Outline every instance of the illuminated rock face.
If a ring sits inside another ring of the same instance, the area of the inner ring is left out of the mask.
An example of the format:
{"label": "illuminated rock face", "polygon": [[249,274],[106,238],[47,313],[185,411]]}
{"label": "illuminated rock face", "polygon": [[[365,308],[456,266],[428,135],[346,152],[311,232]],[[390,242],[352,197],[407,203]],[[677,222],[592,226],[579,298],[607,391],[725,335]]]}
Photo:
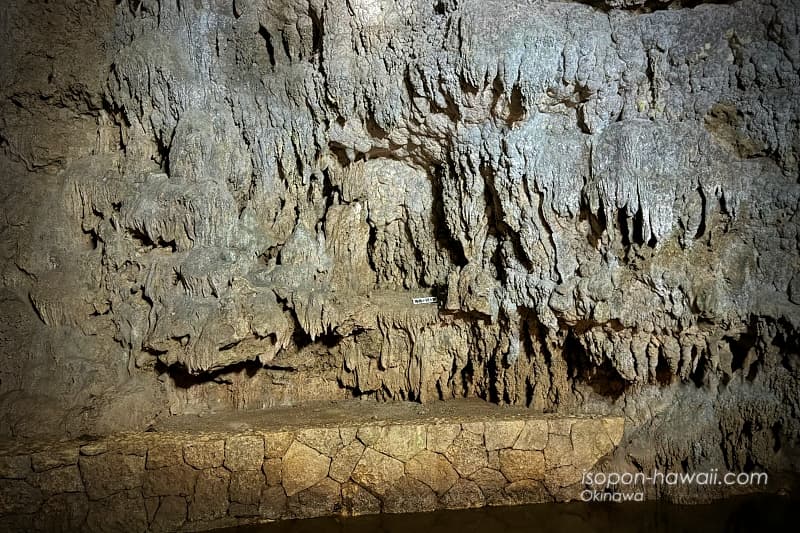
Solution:
{"label": "illuminated rock face", "polygon": [[[468,397],[562,413],[610,413],[628,417],[628,449],[616,455],[617,466],[796,470],[800,426],[798,225],[800,134],[798,3],[793,0],[720,2],[619,0],[533,3],[474,0],[194,0],[3,1],[0,13],[0,331],[0,435],[5,437],[105,435],[124,429],[142,430],[171,415],[351,398],[420,401]],[[542,433],[525,425],[511,451],[497,448],[517,426],[500,426],[480,456],[477,434],[441,429],[428,451],[444,456],[459,476],[447,501],[501,498],[484,490],[502,469],[515,479],[541,468],[572,476],[552,447],[567,447],[566,434],[544,446]],[[336,482],[354,505],[374,509],[373,494],[348,480],[359,448],[328,449],[325,435],[297,441],[331,460],[330,481],[303,498],[324,502]],[[222,506],[212,491],[229,480],[215,447],[199,447],[184,458],[191,466],[211,470],[196,481],[209,501],[188,508],[187,516],[218,515]],[[420,452],[419,439],[401,442],[379,436],[368,446],[394,461],[409,461]],[[433,482],[437,491],[453,477],[444,471]],[[414,491],[418,480],[406,479],[403,490]],[[120,491],[110,508],[129,501]],[[531,488],[522,478],[514,495]]]}
{"label": "illuminated rock face", "polygon": [[[317,516],[407,512],[580,499],[583,472],[592,469],[600,458],[607,457],[622,440],[624,420],[620,417],[582,417],[556,418],[499,410],[490,417],[440,418],[409,422],[373,420],[357,426],[294,427],[233,432],[163,432],[116,436],[86,446],[76,441],[47,446],[32,454],[19,448],[0,450],[0,523],[5,531],[34,531],[69,523],[76,530],[160,531],[195,530],[251,523],[266,519],[308,518]],[[514,449],[521,441],[520,431],[496,433],[507,426],[532,426],[545,443],[544,450],[531,451]],[[463,438],[474,445],[460,450],[456,461],[439,447],[442,426],[455,429],[450,451]],[[412,454],[402,447],[388,450],[378,445],[387,434],[399,442],[421,444]],[[335,434],[335,447],[307,445],[309,434]],[[556,449],[558,464],[545,461],[552,440],[563,438],[567,444]],[[459,464],[481,465],[463,472]]]}

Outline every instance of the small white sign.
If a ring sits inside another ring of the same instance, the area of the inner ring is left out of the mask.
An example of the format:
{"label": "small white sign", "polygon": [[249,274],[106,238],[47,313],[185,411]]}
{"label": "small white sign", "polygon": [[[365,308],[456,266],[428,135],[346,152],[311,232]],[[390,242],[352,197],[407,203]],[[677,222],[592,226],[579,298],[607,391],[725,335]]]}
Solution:
{"label": "small white sign", "polygon": [[418,298],[412,298],[412,303],[416,305],[421,304],[425,304],[434,303],[438,302],[436,297],[420,297]]}

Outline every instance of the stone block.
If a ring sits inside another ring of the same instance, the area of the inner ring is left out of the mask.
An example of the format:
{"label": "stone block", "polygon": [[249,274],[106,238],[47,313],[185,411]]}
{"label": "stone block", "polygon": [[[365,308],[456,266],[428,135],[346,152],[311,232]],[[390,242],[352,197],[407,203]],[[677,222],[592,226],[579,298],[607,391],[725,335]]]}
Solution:
{"label": "stone block", "polygon": [[483,436],[467,431],[462,431],[454,440],[444,455],[450,462],[458,473],[463,477],[468,477],[475,472],[488,465],[488,458],[486,450],[483,443]]}
{"label": "stone block", "polygon": [[545,475],[545,462],[544,453],[540,451],[510,450],[500,450],[499,454],[500,462],[500,469],[502,473],[509,481],[514,482],[526,479],[539,480],[543,480]]}
{"label": "stone block", "polygon": [[296,436],[296,440],[329,457],[333,457],[343,446],[338,428],[314,428],[299,431]]}
{"label": "stone block", "polygon": [[298,518],[311,518],[332,515],[341,509],[341,489],[340,484],[329,478],[326,478],[313,486],[298,493],[288,499],[287,507],[290,516]]}
{"label": "stone block", "polygon": [[193,494],[198,475],[198,471],[182,463],[181,464],[152,470],[146,470],[144,476],[142,492],[145,497],[162,496],[189,496]]}
{"label": "stone block", "polygon": [[479,487],[484,496],[487,504],[492,505],[499,505],[505,501],[504,487],[508,485],[508,481],[502,473],[496,470],[488,468],[483,468],[470,476],[470,480],[474,481]]}
{"label": "stone block", "polygon": [[480,488],[476,482],[465,479],[459,479],[441,498],[441,506],[448,509],[460,509],[481,507],[486,504],[486,500]]}
{"label": "stone block", "polygon": [[440,454],[424,450],[405,463],[405,470],[406,474],[415,479],[424,483],[440,496],[448,491],[459,479],[458,474],[448,460]]}
{"label": "stone block", "polygon": [[263,473],[264,473],[267,485],[272,486],[278,485],[282,483],[282,460],[277,458],[273,459],[265,459],[262,469]]}
{"label": "stone block", "polygon": [[183,464],[183,448],[182,444],[175,442],[167,442],[151,446],[147,452],[146,469],[154,469]]}
{"label": "stone block", "polygon": [[359,427],[314,428],[288,432],[230,434],[227,438],[213,434],[201,435],[197,441],[183,442],[170,435],[122,435],[84,445],[59,445],[34,454],[0,457],[0,508],[16,513],[14,520],[27,524],[24,529],[110,531],[149,529],[153,531],[207,530],[267,519],[306,518],[339,514],[352,515],[429,511],[438,508],[460,509],[490,505],[509,505],[574,499],[579,493],[582,470],[593,466],[600,457],[612,451],[623,436],[624,419],[586,418],[504,419],[479,422],[375,425]]}
{"label": "stone block", "polygon": [[382,497],[383,511],[389,513],[427,512],[436,509],[437,505],[437,497],[431,488],[419,481],[408,476],[403,476],[385,489]]}
{"label": "stone block", "polygon": [[375,450],[395,458],[401,461],[406,461],[410,459],[418,453],[426,448],[426,437],[427,433],[425,425],[391,425],[382,429],[379,439],[372,446]]}
{"label": "stone block", "polygon": [[372,446],[379,440],[382,435],[383,428],[379,426],[363,426],[358,429],[357,434],[358,440],[362,442],[366,446]]}
{"label": "stone block", "polygon": [[185,498],[178,496],[165,496],[160,499],[159,505],[155,513],[151,523],[150,528],[153,532],[172,532],[179,529],[186,523],[188,515],[188,506]]}
{"label": "stone block", "polygon": [[333,459],[330,468],[330,478],[341,483],[346,482],[350,477],[353,470],[363,454],[365,447],[360,441],[354,440],[338,452]]}
{"label": "stone block", "polygon": [[229,498],[231,502],[236,502],[242,504],[259,505],[261,494],[266,485],[266,480],[264,474],[259,470],[247,470],[243,471],[232,472],[231,477],[229,491]]}
{"label": "stone block", "polygon": [[427,450],[438,453],[445,453],[450,446],[461,431],[460,424],[434,424],[427,427]]}
{"label": "stone block", "polygon": [[513,446],[514,449],[523,450],[544,450],[547,445],[549,435],[548,422],[545,420],[527,420],[519,436]]}
{"label": "stone block", "polygon": [[485,432],[485,427],[484,422],[473,422],[469,423],[461,423],[462,430],[478,435],[483,436]]}
{"label": "stone block", "polygon": [[291,496],[320,482],[328,475],[331,459],[306,445],[296,441],[291,444],[283,459],[282,470],[282,482],[287,496]]}
{"label": "stone block", "polygon": [[505,496],[505,505],[514,505],[544,503],[552,501],[552,499],[542,482],[526,479],[509,484],[504,490]]}
{"label": "stone block", "polygon": [[[63,466],[76,465],[79,457],[79,450],[77,446],[69,446],[44,451],[36,453],[31,456],[32,467],[35,472],[41,472]],[[1,475],[0,477],[6,477]]]}
{"label": "stone block", "polygon": [[109,451],[126,455],[133,455],[146,458],[148,448],[151,443],[150,434],[135,434],[107,441],[106,443],[109,448]]}
{"label": "stone block", "polygon": [[340,437],[344,446],[349,445],[352,441],[356,439],[358,428],[356,427],[339,427]]}
{"label": "stone block", "polygon": [[99,500],[123,490],[141,488],[145,464],[145,457],[115,453],[106,453],[100,455],[79,457],[79,466],[82,479],[83,479],[87,494],[90,500]]}
{"label": "stone block", "polygon": [[215,468],[201,471],[198,475],[194,494],[190,500],[188,510],[188,517],[190,521],[212,520],[225,516],[228,508],[228,490],[230,479],[230,473],[225,468]]}
{"label": "stone block", "polygon": [[76,493],[84,491],[83,482],[77,465],[69,465],[48,470],[32,474],[29,478],[29,482],[34,486],[38,487],[46,496],[63,493]]}
{"label": "stone block", "polygon": [[293,433],[286,432],[277,432],[273,433],[264,434],[265,450],[265,458],[282,458],[295,438]]}
{"label": "stone block", "polygon": [[[97,501],[90,501],[86,521],[85,531],[101,533],[136,532],[146,531],[148,526],[146,509],[141,493],[137,490],[130,490],[116,493]],[[140,457],[142,464],[144,468],[144,457]]]}
{"label": "stone block", "polygon": [[556,435],[569,436],[571,433],[571,428],[573,424],[577,419],[575,418],[560,417],[558,418],[551,418],[547,420],[548,424],[548,432],[552,435]]}
{"label": "stone block", "polygon": [[492,469],[499,470],[500,469],[499,450],[487,451],[487,466]]}
{"label": "stone block", "polygon": [[354,468],[351,476],[352,480],[379,496],[385,495],[398,480],[404,476],[404,466],[402,462],[379,452],[371,448],[366,448],[361,458]]}
{"label": "stone block", "polygon": [[57,494],[47,499],[37,513],[34,520],[33,529],[40,531],[46,531],[54,533],[70,533],[81,530],[88,513],[89,503],[85,493],[70,493],[68,494]]}
{"label": "stone block", "polygon": [[569,465],[554,468],[547,471],[544,481],[547,488],[552,493],[559,489],[580,483],[582,479],[582,470],[580,470],[574,466]]}
{"label": "stone block", "polygon": [[261,500],[259,506],[259,515],[270,520],[276,520],[281,518],[285,515],[287,502],[287,498],[284,489],[280,486],[274,486],[270,487],[265,487],[262,491]]}
{"label": "stone block", "polygon": [[375,514],[381,512],[381,503],[379,499],[364,488],[355,483],[350,482],[342,484],[342,503],[344,513],[350,516],[356,516],[370,514]]}
{"label": "stone block", "polygon": [[212,441],[198,441],[185,444],[183,448],[183,454],[185,463],[197,469],[203,469],[216,468],[223,465],[225,458],[225,442],[222,440],[214,440]]}
{"label": "stone block", "polygon": [[573,459],[572,464],[582,470],[589,470],[597,461],[601,456],[611,451],[612,447],[611,442],[606,433],[601,420],[593,419],[582,419],[575,422],[572,427],[571,432],[571,440],[573,451]]}
{"label": "stone block", "polygon": [[573,464],[575,457],[571,437],[559,434],[550,434],[548,444],[544,451],[545,460],[547,468],[555,468],[561,466],[565,466]]}
{"label": "stone block", "polygon": [[232,471],[245,470],[260,470],[265,456],[264,440],[263,437],[256,435],[241,435],[227,438],[225,444],[225,457],[224,466]]}
{"label": "stone block", "polygon": [[512,448],[516,442],[525,425],[524,421],[519,420],[517,421],[493,421],[485,423],[485,434],[484,438],[487,451],[491,451],[506,448]]}

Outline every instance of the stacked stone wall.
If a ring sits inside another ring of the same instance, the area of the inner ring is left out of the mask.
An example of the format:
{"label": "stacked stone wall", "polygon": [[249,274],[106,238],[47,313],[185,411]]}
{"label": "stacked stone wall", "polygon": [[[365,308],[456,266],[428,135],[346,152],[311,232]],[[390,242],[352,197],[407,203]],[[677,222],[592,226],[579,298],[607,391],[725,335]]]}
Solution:
{"label": "stacked stone wall", "polygon": [[282,430],[205,433],[154,433],[124,434],[93,442],[77,441],[43,444],[33,448],[17,443],[0,451],[0,531],[196,531],[275,520],[323,516],[413,512],[567,500],[578,497],[581,475],[621,442],[624,419],[612,417],[512,417],[505,419],[400,423],[377,422],[373,425],[293,428]]}

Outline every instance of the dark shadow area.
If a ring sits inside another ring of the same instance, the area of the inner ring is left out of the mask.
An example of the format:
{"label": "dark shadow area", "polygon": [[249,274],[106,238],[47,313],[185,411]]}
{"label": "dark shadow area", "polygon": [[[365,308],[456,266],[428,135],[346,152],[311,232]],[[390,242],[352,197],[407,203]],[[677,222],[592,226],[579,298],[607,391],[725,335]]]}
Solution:
{"label": "dark shadow area", "polygon": [[207,382],[226,383],[230,381],[225,376],[234,373],[245,372],[249,378],[253,376],[264,366],[257,360],[253,361],[246,361],[233,364],[221,369],[196,375],[188,373],[184,366],[180,364],[167,365],[160,361],[157,361],[154,366],[155,373],[159,375],[166,372],[172,380],[176,387],[186,389]]}
{"label": "dark shadow area", "polygon": [[569,371],[569,375],[576,384],[588,385],[595,393],[612,401],[617,401],[631,384],[624,379],[614,367],[611,361],[605,357],[600,365],[592,363],[585,349],[577,339],[574,333],[570,332],[564,340],[564,352]]}
{"label": "dark shadow area", "polygon": [[772,495],[755,495],[727,499],[709,504],[681,505],[656,502],[628,503],[586,503],[542,504],[511,507],[491,507],[479,509],[406,514],[388,514],[347,518],[342,517],[284,521],[271,524],[225,529],[219,532],[278,533],[370,533],[374,532],[405,533],[412,531],[431,533],[478,533],[493,532],[512,533],[602,531],[621,533],[685,532],[730,533],[757,531],[793,531],[800,514],[798,500]]}

